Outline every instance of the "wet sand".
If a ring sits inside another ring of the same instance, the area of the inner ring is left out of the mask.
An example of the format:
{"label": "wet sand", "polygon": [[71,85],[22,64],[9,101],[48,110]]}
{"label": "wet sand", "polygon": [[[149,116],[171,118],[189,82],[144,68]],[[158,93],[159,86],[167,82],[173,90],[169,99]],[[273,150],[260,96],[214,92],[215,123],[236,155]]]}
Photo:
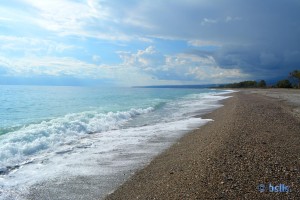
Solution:
{"label": "wet sand", "polygon": [[[109,199],[300,199],[300,119],[297,113],[300,106],[299,90],[241,90],[240,92],[232,94],[233,97],[224,101],[225,106],[203,117],[215,120],[186,135],[166,151],[158,156],[148,165],[139,171],[115,191],[106,198]],[[281,185],[281,192],[270,192],[271,186]]]}

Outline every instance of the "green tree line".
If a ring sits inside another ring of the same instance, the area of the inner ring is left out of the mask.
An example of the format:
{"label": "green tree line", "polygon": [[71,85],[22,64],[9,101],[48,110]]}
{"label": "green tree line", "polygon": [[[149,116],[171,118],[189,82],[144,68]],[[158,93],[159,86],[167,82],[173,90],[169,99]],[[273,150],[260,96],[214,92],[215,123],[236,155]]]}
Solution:
{"label": "green tree line", "polygon": [[[300,70],[295,70],[291,72],[290,73],[288,78],[283,80],[279,80],[275,85],[271,85],[267,87],[278,88],[300,88]],[[219,88],[266,88],[267,86],[267,84],[265,80],[260,80],[259,82],[250,80],[251,81],[244,81],[236,83],[224,84],[219,86]]]}

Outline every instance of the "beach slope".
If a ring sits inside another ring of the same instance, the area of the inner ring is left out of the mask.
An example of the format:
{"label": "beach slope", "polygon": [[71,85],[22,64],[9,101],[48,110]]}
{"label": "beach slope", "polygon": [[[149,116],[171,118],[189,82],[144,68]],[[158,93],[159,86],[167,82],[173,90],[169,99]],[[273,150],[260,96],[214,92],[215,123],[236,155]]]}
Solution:
{"label": "beach slope", "polygon": [[[278,199],[300,199],[300,120],[293,112],[295,108],[281,99],[277,99],[261,94],[255,94],[247,90],[232,94],[233,97],[224,101],[225,106],[203,117],[215,120],[186,135],[165,152],[158,156],[147,166],[139,171],[129,180],[106,198],[110,200],[115,199]],[[281,186],[279,191],[275,191],[275,186]]]}

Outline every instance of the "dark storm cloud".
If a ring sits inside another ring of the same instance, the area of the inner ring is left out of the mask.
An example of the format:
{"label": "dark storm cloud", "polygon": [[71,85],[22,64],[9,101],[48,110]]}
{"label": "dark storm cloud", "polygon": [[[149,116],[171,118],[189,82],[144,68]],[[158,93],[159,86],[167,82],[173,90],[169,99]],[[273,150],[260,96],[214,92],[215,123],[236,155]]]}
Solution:
{"label": "dark storm cloud", "polygon": [[174,38],[186,40],[191,40],[212,41],[219,44],[219,48],[216,49],[213,56],[221,68],[240,68],[243,72],[257,76],[270,76],[275,77],[296,68],[300,68],[300,0],[237,0],[215,1],[206,1],[160,1],[162,2],[145,1],[139,4],[140,9],[135,9],[135,15],[140,17],[141,21],[153,28],[140,30],[146,34],[164,38]]}

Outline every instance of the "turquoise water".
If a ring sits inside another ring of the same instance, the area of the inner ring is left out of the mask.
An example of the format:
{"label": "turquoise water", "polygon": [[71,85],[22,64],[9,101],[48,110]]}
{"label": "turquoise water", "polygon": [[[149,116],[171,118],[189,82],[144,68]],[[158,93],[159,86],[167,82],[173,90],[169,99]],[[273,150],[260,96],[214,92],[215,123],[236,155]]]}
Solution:
{"label": "turquoise water", "polygon": [[[204,89],[146,88],[104,88],[90,87],[0,86],[0,199],[15,198],[14,195],[19,194],[18,199],[33,184],[39,181],[65,176],[70,172],[73,176],[84,175],[97,172],[97,177],[106,177],[108,172],[111,176],[116,176],[120,171],[120,165],[122,169],[138,165],[168,146],[185,132],[206,123],[211,120],[195,117],[202,113],[206,113],[221,106],[218,101],[226,98],[218,94],[231,93],[227,91]],[[140,157],[136,157],[137,152],[142,152]]]}
{"label": "turquoise water", "polygon": [[90,111],[95,111],[99,113],[104,113],[122,111],[127,111],[133,108],[146,108],[159,106],[169,101],[191,94],[197,94],[202,92],[206,92],[209,90],[181,89],[162,89],[140,88],[99,88],[77,87],[65,87],[11,86],[0,86],[0,134],[3,134],[27,125],[34,123],[39,123],[44,120],[48,120],[69,114]]}

